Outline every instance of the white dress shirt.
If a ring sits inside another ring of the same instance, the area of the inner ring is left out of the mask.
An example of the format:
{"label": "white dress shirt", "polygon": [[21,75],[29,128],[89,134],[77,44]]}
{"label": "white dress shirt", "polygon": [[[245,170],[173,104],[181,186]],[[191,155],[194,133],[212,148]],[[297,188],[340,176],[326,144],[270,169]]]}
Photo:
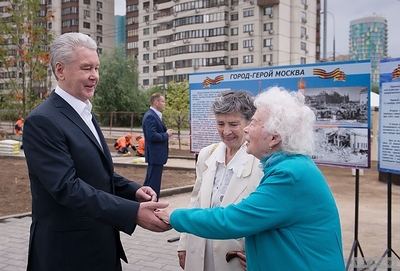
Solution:
{"label": "white dress shirt", "polygon": [[92,121],[92,112],[91,114],[92,105],[89,100],[87,104],[79,100],[59,87],[60,86],[56,86],[55,93],[57,94],[67,102],[81,117],[90,129],[93,134],[96,138],[101,148],[103,148],[102,144],[101,144],[99,136],[96,130]]}

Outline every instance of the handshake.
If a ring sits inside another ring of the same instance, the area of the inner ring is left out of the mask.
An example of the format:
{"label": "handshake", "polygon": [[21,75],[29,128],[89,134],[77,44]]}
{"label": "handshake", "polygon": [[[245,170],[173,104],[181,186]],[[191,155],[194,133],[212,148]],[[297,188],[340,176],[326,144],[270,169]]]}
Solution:
{"label": "handshake", "polygon": [[154,212],[157,217],[164,222],[169,225],[170,223],[170,219],[171,211],[169,209],[165,208],[163,209],[156,209]]}

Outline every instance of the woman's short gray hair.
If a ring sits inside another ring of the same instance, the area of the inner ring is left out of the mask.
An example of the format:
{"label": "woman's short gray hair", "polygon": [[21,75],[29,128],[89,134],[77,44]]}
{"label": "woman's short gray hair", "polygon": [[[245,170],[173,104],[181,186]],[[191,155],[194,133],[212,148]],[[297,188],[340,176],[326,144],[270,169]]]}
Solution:
{"label": "woman's short gray hair", "polygon": [[55,66],[57,62],[60,62],[67,66],[73,61],[75,60],[75,54],[74,50],[82,48],[87,48],[97,50],[97,45],[95,41],[89,36],[85,34],[76,32],[72,32],[70,33],[66,33],[59,36],[54,40],[51,46],[50,51],[50,61],[53,72],[57,80],[58,79],[55,73]]}
{"label": "woman's short gray hair", "polygon": [[244,90],[234,91],[236,90],[228,90],[220,93],[216,98],[212,105],[212,110],[215,115],[221,114],[238,113],[245,119],[249,122],[253,116],[257,108],[254,105],[254,99],[253,95],[249,92]]}
{"label": "woman's short gray hair", "polygon": [[267,119],[265,119],[264,128],[267,133],[274,135],[279,135],[281,138],[281,147],[282,151],[288,154],[297,154],[312,155],[314,148],[314,125],[316,118],[314,113],[308,106],[304,104],[304,97],[301,93],[293,91],[290,92],[283,88],[273,87],[258,95],[255,100],[255,105],[259,111],[260,110],[267,115]]}

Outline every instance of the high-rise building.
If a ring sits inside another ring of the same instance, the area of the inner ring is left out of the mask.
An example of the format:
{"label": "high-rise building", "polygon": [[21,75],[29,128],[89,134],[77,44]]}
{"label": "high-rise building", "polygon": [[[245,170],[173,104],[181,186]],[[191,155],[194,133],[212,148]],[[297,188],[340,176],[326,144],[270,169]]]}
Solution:
{"label": "high-rise building", "polygon": [[140,74],[140,85],[144,87],[155,85],[165,85],[170,81],[183,81],[191,73],[225,69],[252,68],[258,67],[313,63],[320,59],[320,0],[214,0],[210,1],[196,0],[126,0],[126,53],[137,55]]}
{"label": "high-rise building", "polygon": [[350,60],[358,60],[371,59],[371,83],[375,85],[379,84],[380,71],[379,66],[380,60],[388,57],[388,31],[387,20],[382,17],[374,15],[354,20],[350,22],[350,41],[349,48]]}
{"label": "high-rise building", "polygon": [[121,15],[116,15],[114,19],[115,23],[115,46],[117,46],[122,45],[125,52],[126,36],[126,17]]}

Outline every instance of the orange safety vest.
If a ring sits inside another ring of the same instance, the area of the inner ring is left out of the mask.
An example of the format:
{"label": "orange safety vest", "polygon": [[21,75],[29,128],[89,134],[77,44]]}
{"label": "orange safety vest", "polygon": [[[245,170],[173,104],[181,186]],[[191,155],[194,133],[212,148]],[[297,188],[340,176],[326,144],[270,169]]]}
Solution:
{"label": "orange safety vest", "polygon": [[141,137],[138,141],[137,153],[144,156],[145,152],[145,141],[144,137]]}
{"label": "orange safety vest", "polygon": [[121,136],[123,137],[118,138],[118,140],[117,140],[115,145],[114,146],[116,150],[121,150],[125,147],[133,146],[132,142],[129,140],[127,141],[125,137],[126,136]]}
{"label": "orange safety vest", "polygon": [[14,131],[15,135],[20,135],[22,134],[23,120],[24,119],[18,119],[15,124]]}

